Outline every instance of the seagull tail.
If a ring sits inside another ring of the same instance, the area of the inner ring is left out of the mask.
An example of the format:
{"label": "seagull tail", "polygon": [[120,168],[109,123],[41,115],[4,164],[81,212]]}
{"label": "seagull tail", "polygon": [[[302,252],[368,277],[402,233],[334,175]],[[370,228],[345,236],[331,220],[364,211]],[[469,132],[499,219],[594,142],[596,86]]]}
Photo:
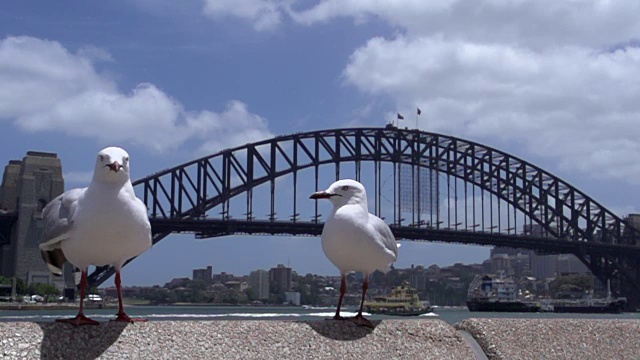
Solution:
{"label": "seagull tail", "polygon": [[62,275],[62,269],[63,265],[66,260],[63,253],[62,253],[61,249],[55,249],[50,251],[41,251],[42,258],[46,263],[48,267],[53,274],[53,275],[60,276]]}

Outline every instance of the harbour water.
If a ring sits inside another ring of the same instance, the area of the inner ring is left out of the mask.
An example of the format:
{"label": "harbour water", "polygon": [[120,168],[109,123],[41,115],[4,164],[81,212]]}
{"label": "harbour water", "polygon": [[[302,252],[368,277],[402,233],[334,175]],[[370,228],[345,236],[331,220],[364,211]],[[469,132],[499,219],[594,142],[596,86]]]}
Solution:
{"label": "harbour water", "polygon": [[[333,317],[335,308],[293,307],[261,307],[239,306],[129,306],[125,309],[130,316],[146,318],[150,321],[200,320],[204,321],[227,320],[319,320]],[[414,317],[397,317],[382,315],[372,315],[368,317],[373,320],[379,320],[396,318],[411,319],[440,319],[450,324],[454,324],[468,318],[521,318],[525,319],[538,318],[562,319],[571,318],[606,319],[640,319],[640,312],[624,313],[619,314],[523,313],[471,312],[464,308],[436,308],[434,312]],[[58,318],[71,317],[76,315],[77,309],[72,308],[68,310],[36,310],[0,311],[0,321],[5,322],[18,321],[51,322]],[[107,321],[114,318],[117,310],[111,309],[88,309],[86,315],[99,321]],[[342,316],[354,316],[357,309],[347,308],[342,312]]]}

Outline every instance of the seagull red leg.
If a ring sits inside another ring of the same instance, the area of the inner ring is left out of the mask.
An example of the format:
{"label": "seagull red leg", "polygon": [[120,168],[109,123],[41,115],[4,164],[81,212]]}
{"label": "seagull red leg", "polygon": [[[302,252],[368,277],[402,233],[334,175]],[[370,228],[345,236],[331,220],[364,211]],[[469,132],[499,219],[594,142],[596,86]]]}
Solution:
{"label": "seagull red leg", "polygon": [[116,271],[115,283],[117,291],[118,298],[119,304],[119,310],[117,314],[117,318],[113,321],[126,322],[146,322],[146,319],[138,318],[132,318],[127,315],[124,311],[122,298],[121,287],[121,278],[120,271]]}
{"label": "seagull red leg", "polygon": [[86,270],[82,272],[80,286],[80,302],[78,315],[74,318],[66,319],[57,319],[54,321],[59,322],[69,323],[76,326],[85,325],[98,325],[99,322],[89,318],[84,315],[84,302],[85,292],[87,281],[87,274]]}
{"label": "seagull red leg", "polygon": [[372,328],[374,327],[372,322],[364,317],[362,313],[363,309],[363,306],[365,298],[366,291],[368,290],[368,276],[365,276],[365,278],[363,282],[363,288],[361,302],[358,314],[353,318],[351,320],[357,324],[361,326],[364,326]]}
{"label": "seagull red leg", "polygon": [[345,274],[341,274],[341,280],[340,293],[339,300],[335,316],[334,315],[333,319],[338,320],[344,320],[345,318],[340,315],[340,311],[343,300],[343,298],[346,292],[346,278]]}

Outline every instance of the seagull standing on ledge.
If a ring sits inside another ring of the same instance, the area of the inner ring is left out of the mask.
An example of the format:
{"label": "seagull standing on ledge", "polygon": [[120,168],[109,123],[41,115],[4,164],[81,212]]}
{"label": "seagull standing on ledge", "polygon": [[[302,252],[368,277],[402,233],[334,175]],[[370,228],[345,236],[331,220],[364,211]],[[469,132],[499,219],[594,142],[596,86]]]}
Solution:
{"label": "seagull standing on ledge", "polygon": [[364,276],[361,304],[358,313],[353,320],[358,324],[373,327],[372,323],[362,315],[363,305],[368,285],[369,275],[377,269],[386,273],[390,270],[390,264],[397,260],[398,246],[394,237],[388,225],[378,217],[368,212],[366,191],[363,185],[356,181],[347,179],[338,181],[332,184],[327,190],[314,193],[309,197],[313,199],[328,199],[335,205],[324,225],[321,239],[324,252],[328,259],[339,269],[341,276],[340,295],[336,313],[334,319],[340,320],[345,319],[339,314],[346,288],[346,274],[353,271],[362,272]]}
{"label": "seagull standing on ledge", "polygon": [[50,202],[43,210],[44,234],[40,248],[42,256],[54,275],[61,275],[64,262],[68,261],[82,272],[80,287],[80,304],[78,316],[70,319],[57,319],[56,321],[71,323],[75,325],[98,324],[98,322],[85,316],[83,310],[83,305],[87,280],[87,272],[90,265],[100,266],[111,265],[116,269],[115,281],[119,303],[119,310],[116,321],[130,322],[144,320],[131,318],[125,314],[122,301],[120,272],[123,265],[129,259],[139,255],[151,247],[151,230],[146,207],[142,201],[136,197],[130,179],[129,156],[125,150],[117,147],[108,147],[98,153],[92,180],[87,188],[75,189],[65,192]]}

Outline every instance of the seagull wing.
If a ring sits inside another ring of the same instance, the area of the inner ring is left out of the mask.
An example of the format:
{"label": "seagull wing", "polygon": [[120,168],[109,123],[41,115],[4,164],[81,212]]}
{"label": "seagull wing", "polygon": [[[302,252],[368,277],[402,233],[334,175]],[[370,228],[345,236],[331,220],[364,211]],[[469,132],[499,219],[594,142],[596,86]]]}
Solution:
{"label": "seagull wing", "polygon": [[398,246],[396,242],[395,238],[391,230],[387,224],[381,219],[373,214],[369,214],[369,220],[373,227],[377,232],[380,236],[382,243],[387,250],[394,254],[394,255],[397,260],[398,252]]}
{"label": "seagull wing", "polygon": [[61,275],[62,271],[62,267],[66,259],[61,249],[61,242],[68,238],[71,229],[73,225],[73,218],[77,205],[78,199],[83,195],[86,188],[69,190],[51,201],[43,210],[44,233],[42,241],[40,245],[41,254],[44,260],[55,275]]}

